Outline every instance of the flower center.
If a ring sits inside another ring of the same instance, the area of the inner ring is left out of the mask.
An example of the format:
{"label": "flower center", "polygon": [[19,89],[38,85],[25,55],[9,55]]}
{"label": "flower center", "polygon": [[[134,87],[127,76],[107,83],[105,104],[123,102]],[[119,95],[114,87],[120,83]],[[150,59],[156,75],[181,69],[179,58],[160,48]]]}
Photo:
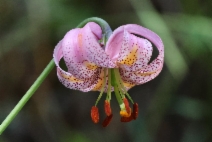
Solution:
{"label": "flower center", "polygon": [[[111,96],[111,92],[113,89],[118,103],[120,107],[121,122],[128,122],[132,120],[137,118],[138,114],[138,104],[133,102],[133,101],[130,96],[127,92],[123,82],[120,75],[119,70],[118,68],[109,69],[105,68],[104,69],[104,74],[103,83],[100,94],[96,101],[95,106],[92,107],[91,112],[91,117],[94,123],[98,123],[99,119],[99,113],[97,107],[96,107],[103,93],[106,89],[105,89],[107,84],[107,93],[104,108],[105,106],[105,111],[106,117],[102,124],[104,128],[105,127],[110,123],[110,122],[112,118],[112,111],[110,105]],[[128,99],[130,100],[133,105],[133,113],[132,110],[129,104]]]}

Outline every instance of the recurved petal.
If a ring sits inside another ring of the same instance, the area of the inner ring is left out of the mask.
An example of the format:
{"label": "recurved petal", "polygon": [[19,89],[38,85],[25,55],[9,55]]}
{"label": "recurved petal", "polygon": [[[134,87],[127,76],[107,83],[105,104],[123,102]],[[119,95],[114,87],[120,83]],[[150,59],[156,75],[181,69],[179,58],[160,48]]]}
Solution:
{"label": "recurved petal", "polygon": [[53,58],[56,65],[57,66],[59,66],[59,62],[60,60],[63,56],[61,42],[63,41],[59,41],[59,42],[55,47],[53,54]]}
{"label": "recurved petal", "polygon": [[[74,29],[69,31],[64,37],[62,41],[62,50],[64,57],[65,62],[68,69],[68,72],[80,79],[88,79],[92,77],[97,71],[98,67],[97,65],[87,60],[86,54],[83,47],[83,42],[82,36],[84,36],[82,33],[81,29],[77,28],[79,29]],[[100,36],[100,32],[99,34],[97,30],[95,34],[96,34],[99,36]],[[94,33],[89,33],[92,34]]]}
{"label": "recurved petal", "polygon": [[143,84],[153,79],[161,72],[163,65],[163,60],[161,56],[158,57],[149,64],[139,71],[134,71],[136,72],[129,71],[124,68],[121,68],[119,69],[120,73],[121,76],[123,81],[128,83],[129,84],[137,84],[135,85]]}
{"label": "recurved petal", "polygon": [[160,59],[159,57],[157,58],[148,65],[144,67],[144,68],[139,71],[135,72],[133,72],[126,70],[123,68],[121,68],[119,69],[121,77],[122,77],[123,81],[128,83],[131,84],[137,84],[135,85],[143,84],[153,79],[161,72],[163,65],[163,59]]}
{"label": "recurved petal", "polygon": [[59,79],[60,82],[66,87],[71,89],[78,90],[85,92],[89,91],[91,91],[86,88],[89,88],[92,84],[91,80],[81,80],[75,77],[71,74],[67,72],[66,72],[59,67],[57,67],[57,75]]}
{"label": "recurved petal", "polygon": [[76,77],[80,79],[87,79],[96,74],[98,67],[114,67],[115,64],[109,59],[109,57],[101,47],[99,41],[98,41],[101,37],[102,36],[102,32],[100,26],[95,23],[91,22],[90,22],[80,29],[81,28],[74,29],[68,32],[64,37],[62,43],[62,45],[64,57],[65,62],[68,68],[68,72],[69,72]]}
{"label": "recurved petal", "polygon": [[[126,31],[132,34],[138,35],[143,37],[155,45],[159,52],[159,54],[151,63],[144,65],[146,64],[143,64],[142,68],[139,67],[139,70],[128,70],[131,68],[126,68],[126,66],[120,66],[120,73],[122,77],[122,79],[126,82],[138,84],[142,84],[151,80],[155,78],[161,71],[163,66],[164,58],[164,46],[159,36],[153,32],[145,28],[138,25],[133,24],[129,24],[118,28],[114,35],[112,36],[115,36],[115,34],[119,34],[119,36],[122,31]],[[122,46],[120,47],[116,47],[119,49],[115,49],[117,60],[119,60],[119,57],[121,57],[123,53],[121,52],[120,52],[125,44],[129,43],[129,35],[124,33],[126,43]],[[143,49],[148,49],[148,47],[151,44],[146,42],[147,46]],[[149,56],[148,55],[147,60],[149,60]],[[142,63],[148,63],[146,61]],[[118,57],[117,55],[118,53],[119,55]]]}
{"label": "recurved petal", "polygon": [[91,90],[94,88],[90,87],[96,82],[97,82],[98,77],[100,73],[101,72],[98,72],[90,78],[88,79],[81,79],[77,78],[73,75],[71,73],[67,72],[60,68],[59,63],[60,60],[63,56],[61,41],[60,41],[55,48],[53,56],[54,58],[55,63],[57,67],[57,75],[61,83],[68,88],[82,91],[86,92]]}
{"label": "recurved petal", "polygon": [[97,24],[93,22],[89,22],[89,24],[88,22],[86,26],[88,26],[93,34],[95,35],[97,39],[101,39],[102,37],[102,32],[101,27]]}
{"label": "recurved petal", "polygon": [[[120,27],[116,29],[109,39],[105,49],[107,54],[109,54],[111,59],[112,59],[118,63],[121,64],[120,67],[126,69],[124,70],[133,71],[139,71],[145,67],[148,63],[152,54],[152,50],[153,51],[151,42],[156,46],[159,52],[159,53],[158,57],[154,60],[161,60],[161,64],[160,67],[163,66],[164,51],[164,47],[162,42],[159,36],[153,32],[145,28],[138,25],[133,24],[129,24]],[[134,35],[136,35],[140,36],[144,38],[141,38]]]}
{"label": "recurved petal", "polygon": [[149,72],[149,71],[154,72],[162,69],[164,60],[164,46],[162,41],[160,37],[156,34],[148,29],[145,28],[138,25],[132,24],[127,24],[129,25],[125,25],[126,32],[127,30],[129,33],[133,33],[141,36],[145,38],[155,45],[159,52],[159,54],[156,59],[153,60],[148,66],[144,68],[145,69],[140,71]]}

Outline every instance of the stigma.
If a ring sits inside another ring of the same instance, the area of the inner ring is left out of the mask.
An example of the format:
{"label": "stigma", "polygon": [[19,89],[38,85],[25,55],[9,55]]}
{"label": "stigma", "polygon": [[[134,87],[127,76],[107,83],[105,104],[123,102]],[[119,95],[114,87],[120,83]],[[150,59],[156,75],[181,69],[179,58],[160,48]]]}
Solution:
{"label": "stigma", "polygon": [[[102,125],[104,127],[108,126],[111,121],[113,116],[112,111],[110,104],[111,99],[111,95],[114,94],[119,105],[120,109],[120,113],[119,113],[121,118],[120,119],[121,122],[129,122],[136,119],[138,116],[138,104],[133,102],[132,98],[129,95],[125,86],[126,83],[124,83],[120,75],[119,70],[118,68],[114,68],[110,69],[106,68],[103,68],[103,70],[101,82],[101,87],[100,94],[96,101],[95,106],[92,107],[91,112],[91,116],[92,120],[94,123],[98,123],[99,121],[99,112],[97,106],[98,103],[102,96],[105,91],[106,95],[106,98],[104,104],[104,109],[106,116],[106,117],[103,122]],[[131,109],[130,104],[128,100],[132,103],[133,107],[133,109]],[[113,91],[114,93],[111,92]]]}

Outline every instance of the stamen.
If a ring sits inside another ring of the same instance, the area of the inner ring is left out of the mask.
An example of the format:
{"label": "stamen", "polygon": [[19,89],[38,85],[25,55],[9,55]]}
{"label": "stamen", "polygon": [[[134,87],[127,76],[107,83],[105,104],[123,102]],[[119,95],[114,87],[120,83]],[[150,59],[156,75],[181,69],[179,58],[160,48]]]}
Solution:
{"label": "stamen", "polygon": [[100,94],[97,99],[95,103],[95,105],[96,107],[98,103],[101,98],[105,88],[106,82],[106,68],[104,68],[104,78],[103,83]]}
{"label": "stamen", "polygon": [[110,105],[111,95],[111,69],[108,69],[108,87],[107,94],[105,102],[105,112],[107,116],[104,121],[103,120],[102,126],[105,127],[111,122],[113,116]]}
{"label": "stamen", "polygon": [[124,117],[130,117],[131,115],[131,110],[130,108],[130,113],[129,113],[125,110],[121,110],[120,113],[121,116]]}
{"label": "stamen", "polygon": [[105,101],[105,105],[104,106],[106,115],[109,116],[112,114],[111,107],[110,106],[110,102],[106,100]]}
{"label": "stamen", "polygon": [[91,116],[92,120],[94,123],[98,123],[99,121],[99,115],[98,108],[95,106],[93,106],[91,110]]}
{"label": "stamen", "polygon": [[131,108],[130,108],[128,100],[125,98],[124,97],[123,101],[125,105],[126,110],[128,114],[131,114]]}
{"label": "stamen", "polygon": [[131,102],[133,105],[134,103],[134,102],[128,93],[126,91],[126,95]]}
{"label": "stamen", "polygon": [[[120,91],[121,96],[122,94],[124,105],[125,103],[126,112],[125,110],[121,110],[120,113],[121,117],[122,116],[121,118],[121,122],[130,122],[132,120],[137,118],[138,116],[138,104],[133,102],[133,101],[129,94],[127,93],[126,89],[123,84],[120,74],[118,69],[114,69],[114,72],[117,84]],[[124,97],[124,93],[133,104],[133,111],[131,116],[131,108],[130,108],[128,100]]]}
{"label": "stamen", "polygon": [[119,87],[120,88],[124,91],[124,95],[125,93],[126,95],[133,105],[134,103],[132,99],[128,93],[127,92],[123,84],[122,80],[120,76],[119,70],[118,69],[114,69],[114,72],[117,79],[118,83],[117,83]]}
{"label": "stamen", "polygon": [[105,127],[111,122],[113,115],[112,113],[111,115],[107,116],[104,121],[103,120],[102,126]]}
{"label": "stamen", "polygon": [[123,102],[122,97],[121,99],[120,95],[117,85],[115,85],[114,88],[116,98],[120,106],[121,110],[125,110],[125,104]]}
{"label": "stamen", "polygon": [[125,98],[124,92],[123,91],[117,83],[119,91],[119,92],[122,99]]}
{"label": "stamen", "polygon": [[121,75],[117,74],[118,69],[114,69],[114,77],[115,79],[113,80],[116,80],[116,85],[118,85],[119,90],[122,97],[122,98],[126,97],[124,95],[126,91],[125,92],[122,86],[121,87],[122,79],[121,81],[119,76]]}

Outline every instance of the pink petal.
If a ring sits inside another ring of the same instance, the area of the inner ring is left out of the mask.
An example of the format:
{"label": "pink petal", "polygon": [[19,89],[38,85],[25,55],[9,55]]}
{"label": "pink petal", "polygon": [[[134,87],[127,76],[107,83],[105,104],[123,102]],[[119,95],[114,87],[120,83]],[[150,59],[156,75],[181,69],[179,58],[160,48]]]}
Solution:
{"label": "pink petal", "polygon": [[98,41],[101,38],[98,38],[93,34],[90,33],[94,33],[96,34],[97,32],[93,30],[98,29],[96,28],[92,28],[94,27],[93,24],[97,26],[98,26],[97,24],[93,23],[92,26],[88,25],[88,24],[83,27],[81,31],[82,37],[82,44],[83,50],[88,61],[93,63],[97,65],[98,66],[109,68],[113,68],[115,67],[115,63],[109,58],[109,56],[100,45]]}
{"label": "pink petal", "polygon": [[118,57],[119,57],[120,49],[122,45],[124,34],[124,26],[120,26],[122,27],[117,28],[113,33],[108,40],[105,48],[105,52],[110,56],[110,59],[114,60],[112,61],[117,61]]}
{"label": "pink petal", "polygon": [[143,84],[153,79],[161,72],[162,68],[161,68],[158,70],[154,72],[143,72],[145,71],[137,72],[132,72],[124,70],[120,68],[120,74],[122,78],[123,81],[133,85],[134,84],[136,85]]}
{"label": "pink petal", "polygon": [[164,47],[163,43],[161,39],[158,35],[151,31],[145,28],[138,25],[132,24],[130,24],[125,26],[125,29],[131,33],[132,33],[142,36],[151,42],[155,45],[159,52],[159,54],[156,59],[155,59],[146,67],[142,70],[140,71],[145,73],[149,72],[153,72],[157,71],[157,72],[162,69],[164,60]]}
{"label": "pink petal", "polygon": [[96,74],[98,67],[114,67],[115,64],[109,59],[109,57],[101,47],[98,41],[101,37],[102,32],[100,27],[96,24],[92,22],[89,23],[85,25],[86,26],[80,29],[78,28],[70,31],[65,35],[62,42],[62,46],[64,55],[64,59],[66,64],[68,68],[68,71],[76,77],[80,79],[84,79],[89,78],[95,74]]}
{"label": "pink petal", "polygon": [[[142,84],[151,80],[157,76],[161,71],[163,66],[164,54],[164,47],[162,41],[158,35],[151,31],[145,28],[138,25],[133,24],[129,24],[129,25],[122,26],[115,30],[114,32],[108,41],[108,43],[105,50],[109,54],[111,58],[119,64],[125,64],[123,65],[119,65],[120,67],[120,73],[122,77],[122,79],[126,82],[134,84]],[[151,42],[158,48],[159,54],[157,58],[153,60],[149,65],[148,63],[151,56],[152,48],[150,41]],[[145,39],[140,38],[133,35],[134,34],[144,37]],[[135,44],[137,44],[138,48],[135,47]],[[133,55],[131,55],[133,50],[134,51]],[[134,54],[136,58],[133,58]],[[136,61],[132,61],[132,59],[134,60]],[[123,37],[122,39],[120,38]]]}
{"label": "pink petal", "polygon": [[[62,48],[64,55],[64,59],[68,69],[68,71],[76,77],[80,79],[87,79],[91,77],[97,72],[98,66],[95,64],[91,62],[89,62],[84,51],[83,45],[83,41],[81,31],[81,29],[77,28],[79,29],[74,29],[68,32],[64,37],[62,43]],[[97,32],[96,34],[98,34]]]}
{"label": "pink petal", "polygon": [[[163,66],[164,60],[164,47],[163,43],[161,39],[158,35],[153,32],[149,30],[144,28],[137,25],[128,25],[125,27],[129,32],[134,33],[140,35],[144,37],[150,41],[155,45],[159,52],[159,54],[156,59],[155,59],[149,64],[139,71],[135,73],[136,77],[136,78],[140,78],[139,81],[136,81],[137,83],[142,84],[151,80],[155,78],[161,71]],[[131,78],[133,78],[132,76]]]}
{"label": "pink petal", "polygon": [[151,57],[152,53],[152,47],[151,43],[147,40],[142,38],[140,38],[132,34],[131,34],[125,30],[124,33],[124,39],[121,46],[119,56],[117,60],[117,61],[120,65],[119,66],[124,69],[130,71],[138,71],[147,65]]}
{"label": "pink petal", "polygon": [[97,39],[101,39],[102,37],[102,32],[101,27],[97,24],[93,22],[89,22],[89,24],[88,22],[86,26],[88,26],[92,32],[97,38]]}
{"label": "pink petal", "polygon": [[78,90],[85,92],[92,90],[96,81],[97,81],[99,73],[97,73],[89,79],[81,80],[77,78],[70,74],[71,73],[66,72],[59,67],[57,67],[57,74],[60,81],[64,86],[71,89]]}
{"label": "pink petal", "polygon": [[91,78],[82,80],[77,78],[70,73],[67,72],[60,68],[59,63],[60,59],[63,57],[62,48],[62,41],[60,41],[55,48],[53,56],[54,58],[55,63],[57,67],[57,74],[59,79],[62,84],[68,88],[82,91],[86,92],[91,90],[94,88],[92,87],[98,79],[98,77],[100,74],[100,70],[94,75]]}

